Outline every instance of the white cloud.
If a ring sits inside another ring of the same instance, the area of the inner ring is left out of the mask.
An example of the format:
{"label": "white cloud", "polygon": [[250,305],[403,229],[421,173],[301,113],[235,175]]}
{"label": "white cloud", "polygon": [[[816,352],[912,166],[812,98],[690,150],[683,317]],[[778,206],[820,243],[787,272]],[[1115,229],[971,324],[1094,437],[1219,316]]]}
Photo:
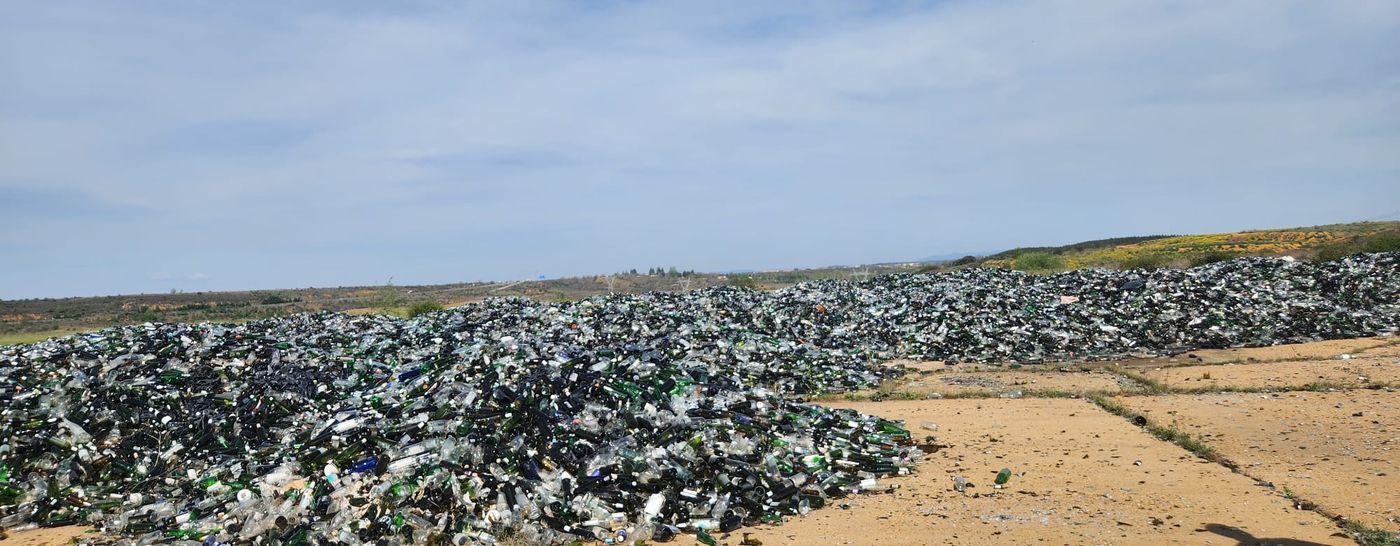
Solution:
{"label": "white cloud", "polygon": [[[889,259],[1144,232],[1207,230],[1336,221],[1372,216],[1400,198],[1400,31],[1400,8],[1392,2],[1195,2],[1164,4],[1105,2],[951,2],[881,10],[861,4],[786,5],[708,2],[595,6],[520,3],[305,9],[275,4],[123,6],[48,3],[11,5],[0,21],[0,75],[13,84],[0,89],[0,186],[82,192],[101,202],[150,211],[138,220],[93,219],[43,223],[50,250],[24,250],[32,266],[0,279],[44,294],[143,289],[138,273],[103,284],[46,274],[44,264],[170,260],[168,245],[200,250],[196,265],[234,287],[348,283],[392,274],[418,282],[512,275],[520,269],[566,274],[665,264],[724,269]],[[88,237],[122,231],[121,257],[91,249]],[[11,231],[0,242],[21,243],[28,235]]]}

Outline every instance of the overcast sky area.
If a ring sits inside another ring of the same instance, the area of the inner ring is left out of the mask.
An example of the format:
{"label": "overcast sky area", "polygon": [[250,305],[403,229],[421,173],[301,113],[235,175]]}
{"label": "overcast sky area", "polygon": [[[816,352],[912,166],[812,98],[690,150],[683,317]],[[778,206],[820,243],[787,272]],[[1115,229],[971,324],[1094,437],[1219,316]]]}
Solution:
{"label": "overcast sky area", "polygon": [[1129,2],[1076,0],[1063,2],[393,2],[0,2],[0,298],[349,285],[411,284],[569,276],[662,266],[715,271],[887,262],[1119,236],[1283,227],[1400,217],[1400,1]]}

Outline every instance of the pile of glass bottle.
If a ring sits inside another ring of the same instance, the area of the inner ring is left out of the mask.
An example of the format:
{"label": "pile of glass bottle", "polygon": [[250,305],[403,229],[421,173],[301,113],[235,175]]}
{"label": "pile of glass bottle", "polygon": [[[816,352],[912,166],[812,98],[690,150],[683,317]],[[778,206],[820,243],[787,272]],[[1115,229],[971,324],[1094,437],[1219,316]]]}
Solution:
{"label": "pile of glass bottle", "polygon": [[83,523],[130,542],[490,544],[511,535],[532,543],[665,541],[683,531],[713,542],[712,534],[804,513],[845,495],[889,491],[888,476],[910,472],[923,448],[899,422],[801,403],[802,396],[871,386],[895,370],[878,365],[891,357],[991,360],[1082,358],[1390,333],[1400,321],[1400,254],[1377,254],[1315,265],[1274,259],[1245,259],[1183,271],[1080,271],[1047,277],[993,269],[809,283],[770,293],[731,288],[634,296],[602,296],[568,304],[499,299],[412,319],[306,314],[233,326],[168,324],[130,326],[0,350],[0,527]]}

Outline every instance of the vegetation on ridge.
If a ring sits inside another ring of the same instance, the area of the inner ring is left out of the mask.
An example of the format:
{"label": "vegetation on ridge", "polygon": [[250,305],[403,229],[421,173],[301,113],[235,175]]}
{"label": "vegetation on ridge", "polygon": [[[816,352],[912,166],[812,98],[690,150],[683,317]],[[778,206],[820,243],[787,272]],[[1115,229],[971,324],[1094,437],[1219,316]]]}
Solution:
{"label": "vegetation on ridge", "polygon": [[1011,250],[959,265],[1012,268],[1031,272],[1046,273],[1086,267],[1102,267],[1122,269],[1153,269],[1165,267],[1190,267],[1244,256],[1283,255],[1322,261],[1335,259],[1360,252],[1400,251],[1400,222],[1363,222],[1347,224],[1195,235],[1132,237],[1088,241],[1059,247],[1030,247]]}

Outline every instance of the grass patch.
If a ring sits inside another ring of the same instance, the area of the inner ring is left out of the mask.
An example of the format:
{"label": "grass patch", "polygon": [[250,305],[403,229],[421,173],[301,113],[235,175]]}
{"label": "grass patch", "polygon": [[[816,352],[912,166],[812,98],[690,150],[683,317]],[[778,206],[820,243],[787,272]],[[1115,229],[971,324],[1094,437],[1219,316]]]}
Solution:
{"label": "grass patch", "polygon": [[46,340],[53,337],[62,337],[86,331],[87,330],[49,330],[51,331],[33,332],[25,332],[0,335],[0,346],[33,343]]}
{"label": "grass patch", "polygon": [[898,400],[920,400],[928,398],[928,394],[914,391],[878,391],[868,396],[869,401]]}
{"label": "grass patch", "polygon": [[1129,419],[1140,419],[1146,423],[1144,429],[1158,439],[1172,443],[1203,459],[1217,463],[1232,469],[1236,468],[1236,465],[1224,458],[1215,450],[1201,441],[1193,437],[1188,433],[1172,426],[1165,426],[1154,423],[1117,402],[1102,396],[1095,396],[1090,399],[1097,405],[1110,413]]}
{"label": "grass patch", "polygon": [[1172,391],[1168,386],[1139,373],[1120,369],[1108,369],[1136,383],[1140,386],[1140,393],[1145,394],[1163,394]]}
{"label": "grass patch", "polygon": [[1028,252],[1017,255],[1013,261],[1013,268],[1019,270],[1033,272],[1050,272],[1064,270],[1067,264],[1063,258],[1057,255],[1044,252]]}
{"label": "grass patch", "polygon": [[1130,410],[1117,401],[1100,396],[1090,398],[1094,403],[1106,411],[1118,416],[1128,418],[1134,415]]}
{"label": "grass patch", "polygon": [[1384,382],[1371,382],[1354,384],[1331,382],[1317,382],[1298,386],[1293,385],[1273,386],[1234,386],[1226,385],[1192,388],[1170,389],[1171,394],[1216,394],[1239,393],[1247,394],[1266,393],[1280,393],[1304,391],[1309,392],[1335,392],[1353,390],[1383,390],[1397,387],[1396,383]]}
{"label": "grass patch", "polygon": [[1297,389],[1299,390],[1313,392],[1326,392],[1344,390],[1355,386],[1336,382],[1323,381],[1305,384]]}
{"label": "grass patch", "polygon": [[1162,426],[1149,422],[1146,429],[1158,438],[1175,444],[1204,459],[1216,462],[1224,462],[1221,457],[1214,449],[1187,433],[1172,426]]}
{"label": "grass patch", "polygon": [[727,280],[727,284],[735,287],[753,290],[758,290],[759,286],[757,281],[754,277],[747,275],[730,275]]}
{"label": "grass patch", "polygon": [[1361,236],[1350,240],[1341,241],[1319,247],[1314,256],[1315,261],[1329,261],[1338,259],[1358,253],[1368,253],[1400,251],[1400,231],[1388,231]]}
{"label": "grass patch", "polygon": [[890,400],[917,400],[930,399],[929,394],[910,391],[866,391],[862,392],[851,392],[820,395],[811,398],[810,402],[829,402],[836,401],[859,402],[876,402]]}
{"label": "grass patch", "polygon": [[1321,509],[1314,503],[1302,498],[1286,486],[1281,489],[1282,495],[1294,503],[1295,509],[1315,511],[1337,523],[1342,529],[1362,546],[1400,546],[1400,534],[1390,531],[1374,527],[1333,514]]}
{"label": "grass patch", "polygon": [[1058,389],[1038,389],[1023,391],[1022,397],[1027,398],[1077,398],[1081,396],[1079,393]]}
{"label": "grass patch", "polygon": [[1282,489],[1283,496],[1292,502],[1297,510],[1316,510],[1318,505],[1302,498],[1285,485]]}
{"label": "grass patch", "polygon": [[1189,262],[1192,267],[1196,267],[1213,263],[1224,261],[1238,257],[1240,255],[1230,252],[1212,251],[1202,254],[1196,255],[1190,258]]}
{"label": "grass patch", "polygon": [[1400,546],[1400,536],[1393,532],[1368,526],[1364,524],[1342,518],[1341,523],[1342,528],[1363,546]]}
{"label": "grass patch", "polygon": [[1171,394],[1217,394],[1240,393],[1245,394],[1262,393],[1285,392],[1291,389],[1287,387],[1260,387],[1246,386],[1217,385],[1213,386],[1171,389]]}
{"label": "grass patch", "polygon": [[1240,256],[1265,255],[1315,255],[1318,260],[1330,260],[1360,252],[1380,252],[1400,249],[1400,222],[1364,222],[1348,224],[1181,236],[1158,236],[1097,241],[1059,247],[1029,247],[1014,249],[987,257],[983,262],[988,266],[1022,268],[1018,262],[1021,257],[1030,254],[1049,254],[1061,260],[1067,268],[1096,267],[1141,268],[1166,267],[1181,265],[1202,265]]}
{"label": "grass patch", "polygon": [[430,302],[419,302],[414,304],[407,309],[407,318],[411,318],[425,314],[438,311],[442,311],[444,307],[438,303],[429,301]]}

